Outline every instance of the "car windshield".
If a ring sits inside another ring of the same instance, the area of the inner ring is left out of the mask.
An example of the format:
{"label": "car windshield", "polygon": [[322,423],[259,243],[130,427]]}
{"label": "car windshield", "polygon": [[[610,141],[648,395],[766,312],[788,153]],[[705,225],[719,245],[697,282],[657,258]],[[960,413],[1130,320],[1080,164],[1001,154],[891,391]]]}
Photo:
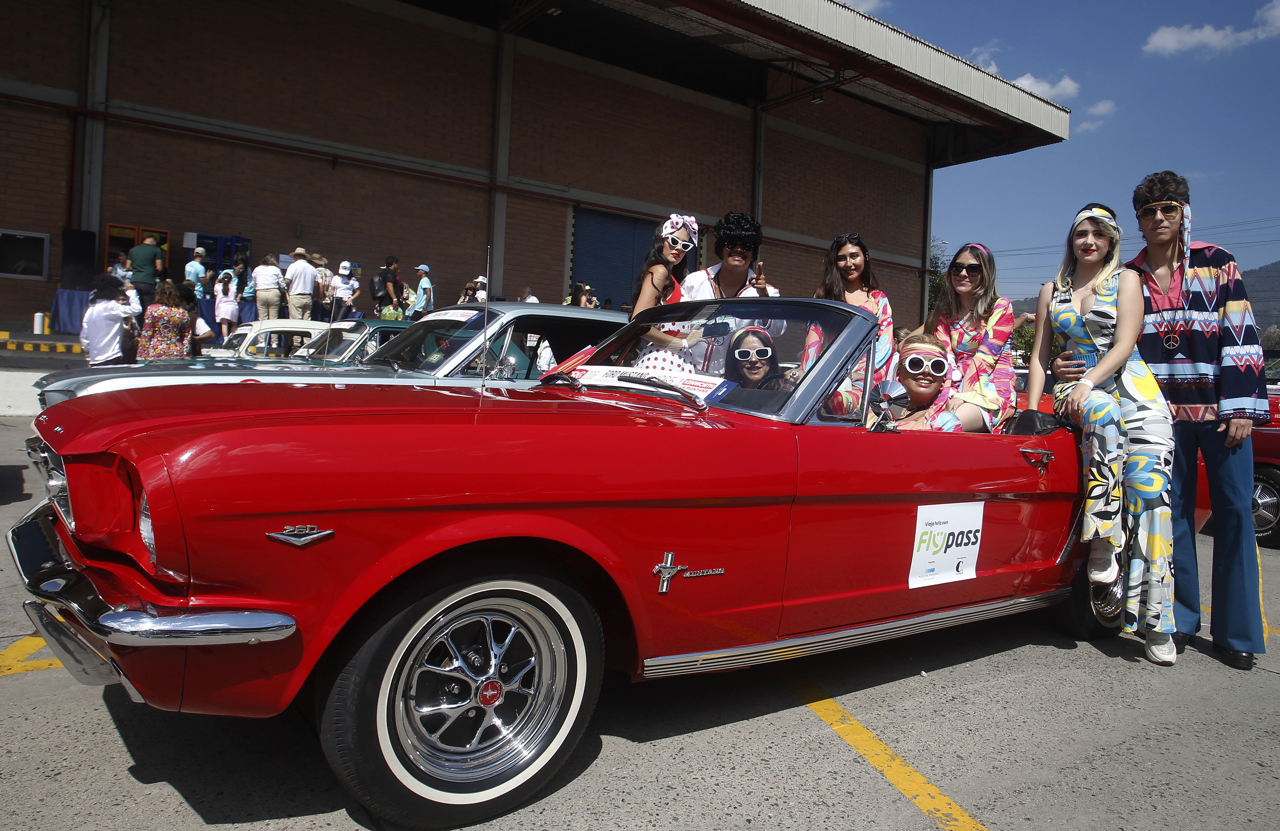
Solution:
{"label": "car windshield", "polygon": [[[463,349],[484,328],[486,311],[480,307],[475,309],[449,309],[430,313],[366,358],[364,362],[392,364],[403,369],[414,369],[432,373],[448,359]],[[500,312],[489,310],[487,314],[490,322],[501,318]]]}
{"label": "car windshield", "polygon": [[308,358],[339,358],[346,354],[356,343],[362,339],[369,328],[367,324],[357,321],[339,321],[305,344],[295,353],[293,357]]}
{"label": "car windshield", "polygon": [[820,362],[830,360],[829,349],[854,317],[852,313],[833,304],[756,298],[673,304],[648,310],[569,373],[588,387],[611,386],[658,391],[662,394],[690,394],[710,404],[768,414],[778,414]]}

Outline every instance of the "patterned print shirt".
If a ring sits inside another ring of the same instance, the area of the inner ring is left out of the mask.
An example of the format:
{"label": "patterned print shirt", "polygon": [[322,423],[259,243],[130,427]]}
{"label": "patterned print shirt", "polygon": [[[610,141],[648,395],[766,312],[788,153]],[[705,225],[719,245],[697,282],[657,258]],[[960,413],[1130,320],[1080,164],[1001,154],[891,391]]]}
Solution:
{"label": "patterned print shirt", "polygon": [[1190,275],[1183,275],[1180,262],[1171,278],[1168,292],[1162,292],[1146,264],[1146,247],[1127,265],[1143,276],[1144,321],[1138,349],[1158,381],[1175,420],[1196,422],[1245,418],[1264,425],[1270,418],[1262,349],[1256,323],[1237,264],[1229,251],[1207,243],[1191,242]]}

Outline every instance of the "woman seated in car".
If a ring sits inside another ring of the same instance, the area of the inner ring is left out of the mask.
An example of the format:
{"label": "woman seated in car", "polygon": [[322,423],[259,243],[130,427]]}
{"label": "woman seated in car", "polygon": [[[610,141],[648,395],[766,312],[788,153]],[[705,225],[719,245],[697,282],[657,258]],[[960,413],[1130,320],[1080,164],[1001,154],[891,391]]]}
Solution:
{"label": "woman seated in car", "polygon": [[899,345],[897,369],[897,378],[906,390],[909,402],[905,408],[890,408],[898,430],[928,430],[950,432],[964,432],[964,425],[956,414],[947,410],[947,405],[955,389],[946,385],[948,370],[947,347],[934,335],[918,334],[903,339]]}
{"label": "woman seated in car", "polygon": [[779,364],[772,337],[763,327],[749,326],[736,331],[731,341],[724,377],[745,389],[790,390],[792,386]]}

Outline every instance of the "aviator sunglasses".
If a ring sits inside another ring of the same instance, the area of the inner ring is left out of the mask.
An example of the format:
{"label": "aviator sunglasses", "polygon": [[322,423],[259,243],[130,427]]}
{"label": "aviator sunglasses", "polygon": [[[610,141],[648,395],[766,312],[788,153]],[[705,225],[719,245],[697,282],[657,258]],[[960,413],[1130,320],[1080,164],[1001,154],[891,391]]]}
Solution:
{"label": "aviator sunglasses", "polygon": [[927,369],[930,374],[939,378],[945,377],[948,366],[946,359],[938,357],[927,360],[919,355],[910,355],[903,361],[903,365],[909,374],[916,375]]}
{"label": "aviator sunglasses", "polygon": [[773,348],[765,346],[753,349],[747,348],[740,348],[735,351],[735,356],[738,361],[747,361],[753,358],[760,361],[766,361],[773,355]]}
{"label": "aviator sunglasses", "polygon": [[664,239],[672,248],[687,252],[693,249],[694,245],[691,241],[682,240],[674,235],[666,235]]}
{"label": "aviator sunglasses", "polygon": [[1138,218],[1148,220],[1155,217],[1157,210],[1167,219],[1174,219],[1183,206],[1178,202],[1168,201],[1149,204],[1137,212]]}

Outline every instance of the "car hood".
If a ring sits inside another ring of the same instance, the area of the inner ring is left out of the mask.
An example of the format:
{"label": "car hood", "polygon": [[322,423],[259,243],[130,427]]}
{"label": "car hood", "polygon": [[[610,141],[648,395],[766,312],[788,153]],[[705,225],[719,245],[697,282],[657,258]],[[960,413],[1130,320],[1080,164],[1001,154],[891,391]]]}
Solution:
{"label": "car hood", "polygon": [[626,416],[701,422],[707,427],[722,428],[746,416],[715,410],[700,414],[682,402],[644,393],[575,392],[558,386],[527,389],[396,385],[324,383],[298,383],[290,384],[241,384],[219,387],[214,395],[205,387],[152,387],[115,391],[73,399],[49,407],[33,423],[41,436],[59,456],[101,452],[126,438],[198,426],[206,430],[271,419],[316,422],[401,414],[410,419],[441,415],[474,417],[483,411],[519,419],[520,413],[554,413],[558,416]]}

